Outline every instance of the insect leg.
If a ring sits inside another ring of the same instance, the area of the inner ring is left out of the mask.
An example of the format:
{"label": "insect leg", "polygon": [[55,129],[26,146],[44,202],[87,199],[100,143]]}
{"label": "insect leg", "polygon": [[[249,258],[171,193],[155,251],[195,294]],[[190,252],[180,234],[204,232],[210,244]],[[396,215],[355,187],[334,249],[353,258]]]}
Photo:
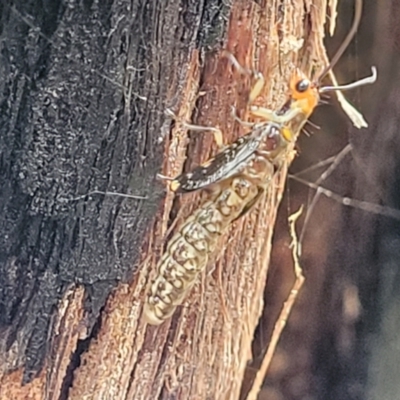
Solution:
{"label": "insect leg", "polygon": [[289,217],[290,232],[292,239],[291,247],[294,265],[294,270],[296,278],[289,295],[284,304],[277,321],[276,321],[268,348],[249,393],[248,392],[247,400],[256,400],[258,396],[259,391],[262,386],[264,380],[270,365],[279,340],[287,321],[299,292],[303,284],[305,279],[303,275],[299,260],[299,256],[301,252],[301,248],[296,233],[295,224],[302,212],[302,206],[298,211]]}
{"label": "insect leg", "polygon": [[185,128],[192,131],[199,132],[212,132],[215,141],[219,149],[221,150],[224,148],[222,131],[218,128],[214,127],[210,127],[191,124],[181,120],[172,110],[168,109],[164,112],[169,116],[172,117],[175,121],[179,121],[182,125]]}
{"label": "insect leg", "polygon": [[236,70],[240,73],[245,75],[249,75],[255,79],[255,82],[249,94],[248,103],[251,103],[260,95],[265,84],[265,80],[263,75],[261,72],[244,68],[241,65],[233,54],[227,51],[224,51],[223,56],[227,57],[230,62]]}
{"label": "insect leg", "polygon": [[261,72],[256,72],[255,75],[256,81],[253,86],[249,94],[248,102],[251,103],[260,95],[263,88],[265,84],[265,80]]}
{"label": "insect leg", "polygon": [[284,125],[291,121],[295,116],[301,112],[301,108],[294,108],[285,113],[286,114],[279,115],[274,111],[264,107],[258,106],[250,106],[250,112],[253,116],[261,118],[275,123]]}
{"label": "insect leg", "polygon": [[279,123],[281,121],[276,121],[281,117],[282,119],[282,116],[278,116],[275,111],[259,106],[251,106],[250,108],[250,112],[253,116],[262,118],[262,119],[274,121]]}
{"label": "insect leg", "polygon": [[236,113],[236,108],[233,106],[231,106],[231,114],[235,121],[239,123],[240,124],[245,127],[252,128],[256,125],[256,123],[250,122],[245,121],[240,118]]}
{"label": "insect leg", "polygon": [[219,149],[219,150],[223,150],[225,146],[224,147],[222,131],[218,128],[214,127],[210,127],[197,125],[189,124],[185,122],[183,122],[183,126],[189,130],[191,131],[200,132],[207,132],[207,131],[212,133],[214,137],[214,139]]}

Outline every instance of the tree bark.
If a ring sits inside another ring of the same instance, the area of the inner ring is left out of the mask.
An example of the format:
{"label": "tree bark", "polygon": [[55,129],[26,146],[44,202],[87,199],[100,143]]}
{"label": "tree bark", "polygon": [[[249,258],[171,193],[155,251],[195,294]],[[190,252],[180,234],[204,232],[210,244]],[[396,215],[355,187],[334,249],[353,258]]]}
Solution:
{"label": "tree bark", "polygon": [[[204,194],[174,198],[169,192],[161,202],[163,187],[154,179],[158,172],[171,177],[205,159],[217,151],[207,135],[188,138],[182,121],[222,128],[227,144],[243,132],[230,115],[233,104],[243,118],[251,81],[235,72],[218,50],[220,45],[232,52],[245,67],[260,70],[267,80],[262,103],[275,108],[283,103],[289,75],[295,66],[307,73],[324,61],[323,43],[326,1],[297,1],[284,7],[276,0],[257,3],[238,1],[229,5],[217,1],[183,2],[118,1],[110,2],[26,3],[3,5],[1,106],[2,190],[1,226],[5,229],[0,243],[1,267],[1,398],[62,399],[174,399],[238,399],[246,366],[251,357],[251,343],[263,306],[263,295],[269,263],[271,236],[286,177],[286,169],[279,173],[267,196],[224,237],[214,263],[173,318],[159,327],[146,326],[141,316],[146,287],[159,258],[169,223],[174,220],[179,209],[177,225],[199,204]],[[94,190],[130,193],[146,198],[141,200],[91,194]],[[178,117],[170,135],[171,119],[164,112],[170,108]]]}

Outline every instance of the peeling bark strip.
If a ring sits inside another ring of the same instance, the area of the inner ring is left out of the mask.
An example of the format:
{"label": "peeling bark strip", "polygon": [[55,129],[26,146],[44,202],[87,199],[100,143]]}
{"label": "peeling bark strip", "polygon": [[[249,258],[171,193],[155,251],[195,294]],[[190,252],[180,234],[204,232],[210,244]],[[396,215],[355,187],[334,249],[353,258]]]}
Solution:
{"label": "peeling bark strip", "polygon": [[[268,268],[271,233],[285,180],[285,170],[277,179],[267,197],[249,216],[235,224],[229,236],[221,240],[221,253],[214,272],[197,285],[178,315],[158,328],[146,327],[141,319],[144,290],[158,258],[160,239],[164,237],[173,200],[168,196],[147,240],[143,240],[159,201],[151,196],[156,185],[154,178],[161,165],[160,136],[165,139],[164,174],[182,169],[187,138],[177,122],[170,141],[164,112],[167,108],[199,125],[219,126],[229,142],[242,133],[230,116],[232,104],[243,111],[251,82],[233,73],[229,65],[215,54],[206,57],[200,89],[203,94],[194,106],[198,85],[199,52],[193,47],[211,42],[224,23],[225,4],[211,1],[196,2],[189,6],[184,2],[97,2],[91,4],[71,1],[67,4],[52,2],[48,9],[8,7],[2,10],[6,28],[3,32],[5,77],[2,84],[10,94],[1,100],[5,108],[0,126],[4,162],[2,166],[2,226],[7,227],[0,244],[1,264],[0,288],[2,340],[0,350],[3,375],[0,382],[1,398],[67,399],[153,399],[160,398],[215,399],[238,398],[254,332],[262,307],[262,297]],[[324,53],[322,42],[326,10],[326,1],[297,1],[289,7],[272,0],[263,5],[234,1],[224,48],[234,53],[242,65],[262,71],[267,81],[263,102],[273,108],[281,104],[291,70],[299,65],[307,75],[315,65],[308,60],[322,60]],[[76,203],[69,200],[95,189],[127,192],[129,185],[133,193],[151,197],[143,202],[102,197]],[[210,155],[211,138],[206,137],[190,141],[187,167]],[[183,205],[194,205],[193,198],[183,196]],[[130,278],[134,269],[136,273],[129,284],[120,282]],[[221,32],[215,42],[223,39]]]}

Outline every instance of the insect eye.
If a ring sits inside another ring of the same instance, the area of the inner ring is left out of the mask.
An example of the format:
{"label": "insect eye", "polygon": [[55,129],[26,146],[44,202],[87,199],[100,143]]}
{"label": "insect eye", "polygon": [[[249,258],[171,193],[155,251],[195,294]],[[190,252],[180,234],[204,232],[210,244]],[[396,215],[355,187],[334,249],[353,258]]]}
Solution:
{"label": "insect eye", "polygon": [[310,85],[310,82],[308,80],[304,79],[301,79],[296,85],[296,91],[301,93],[307,91]]}

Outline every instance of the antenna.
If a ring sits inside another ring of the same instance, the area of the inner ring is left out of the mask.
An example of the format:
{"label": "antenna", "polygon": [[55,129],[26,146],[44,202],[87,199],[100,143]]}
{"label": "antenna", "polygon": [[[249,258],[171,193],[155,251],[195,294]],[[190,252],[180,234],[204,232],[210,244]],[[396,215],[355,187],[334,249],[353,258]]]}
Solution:
{"label": "antenna", "polygon": [[340,91],[349,90],[362,86],[374,83],[376,81],[377,77],[377,70],[375,66],[372,66],[371,69],[372,73],[371,75],[367,77],[351,83],[350,84],[334,86],[325,86],[318,89],[319,94],[333,91]]}

